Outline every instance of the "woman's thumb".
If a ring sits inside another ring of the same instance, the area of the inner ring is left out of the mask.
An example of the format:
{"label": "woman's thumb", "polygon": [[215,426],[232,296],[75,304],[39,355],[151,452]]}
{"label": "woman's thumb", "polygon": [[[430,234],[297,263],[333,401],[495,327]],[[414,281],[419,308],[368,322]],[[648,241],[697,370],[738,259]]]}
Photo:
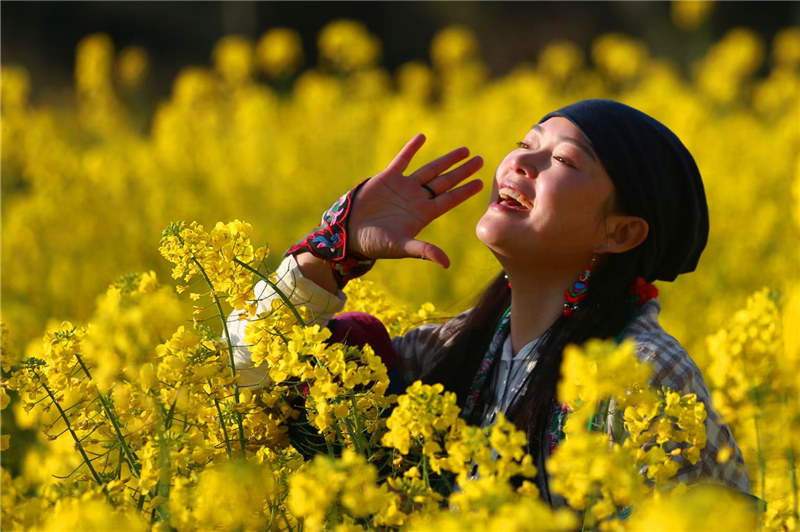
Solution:
{"label": "woman's thumb", "polygon": [[431,261],[439,265],[444,268],[448,268],[450,264],[450,261],[446,253],[438,247],[428,242],[414,239],[406,242],[404,250],[409,256],[423,259]]}

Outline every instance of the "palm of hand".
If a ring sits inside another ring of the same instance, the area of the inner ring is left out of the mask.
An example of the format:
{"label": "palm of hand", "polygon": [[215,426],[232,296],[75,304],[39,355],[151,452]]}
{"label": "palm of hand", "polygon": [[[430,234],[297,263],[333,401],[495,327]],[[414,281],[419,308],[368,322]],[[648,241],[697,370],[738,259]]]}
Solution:
{"label": "palm of hand", "polygon": [[[417,135],[408,142],[386,169],[365,183],[353,203],[348,230],[348,249],[374,259],[388,258],[416,257],[433,261],[445,268],[449,266],[449,259],[444,251],[431,243],[417,240],[416,235],[432,221],[482,190],[482,183],[477,179],[457,187],[459,183],[479,170],[483,160],[478,156],[445,173],[447,169],[466,158],[470,152],[465,148],[459,148],[423,166],[408,176],[402,175],[425,140],[424,135]],[[423,185],[427,185],[437,194],[434,198]]]}

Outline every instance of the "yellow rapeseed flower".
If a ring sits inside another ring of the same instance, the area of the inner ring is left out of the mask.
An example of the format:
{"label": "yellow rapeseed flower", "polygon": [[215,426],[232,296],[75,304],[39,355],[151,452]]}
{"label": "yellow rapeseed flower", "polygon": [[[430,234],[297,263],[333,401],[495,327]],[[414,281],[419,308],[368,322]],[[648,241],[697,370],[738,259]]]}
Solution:
{"label": "yellow rapeseed flower", "polygon": [[256,47],[256,62],[259,68],[270,77],[275,77],[294,74],[302,66],[303,58],[302,42],[298,32],[289,28],[274,28],[263,34]]}
{"label": "yellow rapeseed flower", "polygon": [[617,508],[635,504],[640,496],[645,492],[642,477],[636,469],[632,458],[626,449],[619,445],[610,445],[608,435],[583,430],[570,433],[564,442],[558,446],[548,462],[548,471],[551,476],[551,485],[553,490],[565,497],[570,507],[580,510],[589,509],[599,501],[604,500],[606,504],[595,510],[594,519],[604,519],[612,515]]}
{"label": "yellow rapeseed flower", "polygon": [[614,83],[629,81],[635,79],[642,70],[648,58],[648,51],[643,43],[622,34],[610,33],[601,36],[594,41],[591,52],[593,60],[601,72],[609,78]]}
{"label": "yellow rapeseed flower", "polygon": [[126,88],[135,88],[139,86],[147,75],[149,67],[149,58],[146,50],[139,46],[129,46],[120,51],[117,60],[117,74],[120,84]]}
{"label": "yellow rapeseed flower", "polygon": [[77,46],[75,62],[75,74],[76,86],[79,93],[88,97],[98,96],[112,92],[112,68],[114,57],[114,48],[113,43],[107,34],[98,33],[83,38]]}
{"label": "yellow rapeseed flower", "polygon": [[270,518],[270,498],[273,493],[275,482],[273,473],[268,466],[247,462],[231,462],[208,467],[200,473],[194,487],[184,485],[180,497],[170,497],[169,504],[170,512],[175,515],[170,524],[184,530],[194,529],[207,530],[249,530],[264,529]]}
{"label": "yellow rapeseed flower", "polygon": [[761,65],[765,56],[764,45],[760,37],[754,31],[747,28],[734,28],[727,33],[723,39],[713,45],[705,57],[698,65],[698,86],[710,98],[723,104],[732,104],[739,98],[743,81],[756,72]]}
{"label": "yellow rapeseed flower", "polygon": [[64,498],[63,500],[59,500],[54,509],[46,518],[42,524],[28,529],[32,531],[45,531],[60,530],[66,532],[105,532],[109,530],[117,530],[121,532],[144,532],[150,529],[142,516],[132,509],[127,509],[120,511],[102,500],[85,500],[81,498]]}
{"label": "yellow rapeseed flower", "polygon": [[0,102],[4,114],[17,108],[22,108],[26,106],[30,90],[30,82],[28,73],[24,68],[17,66],[9,66],[3,65],[0,69]]}
{"label": "yellow rapeseed flower", "polygon": [[686,30],[692,30],[696,29],[705,22],[713,11],[714,7],[714,0],[674,0],[670,2],[671,17],[674,23],[680,28]]}
{"label": "yellow rapeseed flower", "polygon": [[381,43],[376,37],[369,33],[368,29],[361,22],[350,20],[336,20],[325,26],[320,33],[318,39],[318,46],[321,59],[335,69],[347,72],[372,66],[380,59],[381,51]]}
{"label": "yellow rapeseed flower", "polygon": [[572,77],[584,68],[584,55],[581,49],[575,44],[570,41],[557,41],[547,45],[539,54],[538,63],[538,69],[543,75],[557,83],[563,83]]}
{"label": "yellow rapeseed flower", "polygon": [[248,40],[240,36],[225,36],[217,42],[212,53],[213,62],[216,70],[221,76],[224,81],[234,86],[240,86],[249,81],[253,67],[254,60],[253,46]]}
{"label": "yellow rapeseed flower", "polygon": [[643,501],[640,506],[634,507],[625,529],[634,532],[694,532],[700,530],[752,531],[759,529],[757,525],[758,513],[753,503],[740,494],[722,486],[703,485],[687,490],[674,490],[670,492],[660,493]]}
{"label": "yellow rapeseed flower", "polygon": [[437,435],[441,435],[457,423],[460,410],[456,405],[456,396],[451,392],[443,392],[444,388],[441,384],[425,385],[420,381],[416,381],[406,389],[405,394],[398,396],[398,403],[387,421],[388,432],[383,439],[383,444],[392,447],[404,454],[411,452],[412,444],[421,445],[423,439],[430,439]]}
{"label": "yellow rapeseed flower", "polygon": [[473,30],[463,25],[451,25],[439,31],[433,38],[430,54],[434,67],[442,71],[450,70],[458,66],[476,59],[480,49],[480,44]]}
{"label": "yellow rapeseed flower", "polygon": [[378,512],[386,495],[386,488],[377,486],[377,470],[361,456],[346,449],[339,460],[320,455],[316,457],[301,471],[293,475],[290,480],[289,507],[297,516],[303,518],[305,526],[312,531],[324,530],[338,523],[331,516],[359,518]]}
{"label": "yellow rapeseed flower", "polygon": [[400,92],[418,101],[427,101],[432,92],[434,84],[434,79],[430,67],[419,61],[410,61],[402,65],[397,69],[396,74],[397,81]]}
{"label": "yellow rapeseed flower", "polygon": [[774,36],[772,46],[772,61],[776,64],[796,68],[800,65],[800,27],[781,28]]}

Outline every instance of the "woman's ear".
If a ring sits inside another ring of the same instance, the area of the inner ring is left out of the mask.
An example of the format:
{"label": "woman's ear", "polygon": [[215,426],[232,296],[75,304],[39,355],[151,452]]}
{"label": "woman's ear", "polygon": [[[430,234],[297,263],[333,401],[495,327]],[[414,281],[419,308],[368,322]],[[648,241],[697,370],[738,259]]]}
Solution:
{"label": "woman's ear", "polygon": [[594,249],[594,253],[622,253],[635,248],[644,242],[649,232],[649,224],[642,218],[634,216],[620,215],[609,215],[605,221],[605,234],[603,239],[599,245]]}

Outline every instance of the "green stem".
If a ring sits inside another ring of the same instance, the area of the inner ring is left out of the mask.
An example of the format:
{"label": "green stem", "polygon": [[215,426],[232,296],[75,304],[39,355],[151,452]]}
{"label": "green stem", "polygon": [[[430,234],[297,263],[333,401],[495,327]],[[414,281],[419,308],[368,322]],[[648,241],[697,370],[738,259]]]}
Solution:
{"label": "green stem", "polygon": [[334,449],[331,442],[326,438],[324,438],[325,443],[328,455],[330,458],[334,458],[335,454]]}
{"label": "green stem", "polygon": [[160,477],[156,487],[156,493],[158,494],[160,502],[156,508],[157,513],[164,522],[169,522],[169,511],[165,505],[169,498],[170,490],[170,471],[171,467],[170,460],[170,455],[166,440],[163,432],[158,435],[159,451],[159,461]]}
{"label": "green stem", "polygon": [[[135,457],[128,446],[125,438],[122,434],[116,415],[112,413],[104,395],[98,391],[97,393],[99,401],[107,417],[111,423],[124,454],[125,458],[128,463],[135,478],[139,479],[139,472],[140,466],[137,462]],[[88,379],[92,380],[91,374],[79,354],[74,355]]]}
{"label": "green stem", "polygon": [[795,458],[791,443],[787,451],[787,459],[789,463],[792,488],[793,502],[793,515],[795,523],[800,522],[800,513],[798,510],[798,486],[796,468]]}
{"label": "green stem", "polygon": [[354,429],[359,438],[359,443],[362,449],[362,454],[368,459],[370,459],[372,454],[371,446],[369,444],[369,438],[364,437],[365,430],[361,426],[359,416],[357,410],[355,393],[351,388],[350,393],[350,399],[352,408],[353,416]]}
{"label": "green stem", "polygon": [[423,473],[423,477],[426,487],[431,488],[431,487],[428,468],[428,459],[427,457],[423,455],[422,458]]}
{"label": "green stem", "polygon": [[238,264],[259,277],[266,282],[281,299],[289,308],[294,315],[298,323],[302,327],[306,325],[295,306],[287,296],[278,288],[276,284],[269,279],[270,278],[240,260],[235,258],[234,260],[236,264]]}
{"label": "green stem", "polygon": [[345,426],[357,453],[363,455],[364,455],[364,451],[360,444],[359,438],[358,438],[351,425],[350,420],[343,419]]}
{"label": "green stem", "polygon": [[[231,370],[231,375],[235,380],[236,374],[236,369],[233,348],[227,324],[227,319],[213,285],[210,279],[202,266],[196,258],[192,258],[204,278],[210,289],[222,323],[229,354],[229,366]],[[237,422],[242,459],[246,458],[246,445],[243,425],[241,413],[236,410],[235,417]],[[239,385],[235,383],[233,384],[235,404],[240,404]]]}
{"label": "green stem", "polygon": [[596,493],[592,493],[589,498],[589,500],[586,509],[582,513],[581,532],[585,531],[587,524],[591,527],[594,523],[589,511],[595,503],[597,499]]}
{"label": "green stem", "polygon": [[40,382],[64,421],[75,443],[75,446],[78,450],[96,482],[102,487],[103,491],[107,494],[107,490],[105,484],[101,479],[99,475],[94,468],[82,445],[81,441],[72,428],[67,415],[63,410],[57,401],[54,395],[46,384],[34,369],[33,373]]}
{"label": "green stem", "polygon": [[587,431],[592,432],[600,429],[600,432],[603,432],[608,412],[608,401],[604,400],[599,403],[593,415],[590,416],[586,426]]}
{"label": "green stem", "polygon": [[232,450],[229,437],[220,406],[218,400],[214,397],[214,403],[218,413],[220,424],[223,434],[225,442],[227,454],[229,459],[233,458],[232,457]]}
{"label": "green stem", "polygon": [[757,407],[758,407],[754,416],[754,424],[757,448],[757,459],[759,467],[760,491],[760,498],[765,501],[765,485],[766,465],[764,457],[759,418],[761,417],[762,407],[759,391],[753,388],[754,401]]}

